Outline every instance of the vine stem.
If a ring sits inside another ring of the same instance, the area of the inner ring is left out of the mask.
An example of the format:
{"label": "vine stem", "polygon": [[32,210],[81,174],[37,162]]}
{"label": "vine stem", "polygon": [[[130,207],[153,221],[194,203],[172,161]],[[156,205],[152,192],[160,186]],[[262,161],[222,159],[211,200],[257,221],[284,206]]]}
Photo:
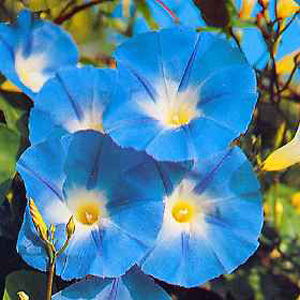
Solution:
{"label": "vine stem", "polygon": [[277,210],[278,198],[278,184],[279,180],[278,176],[276,176],[274,182],[274,190],[273,213],[273,217],[274,227],[276,231],[278,228],[278,214]]}
{"label": "vine stem", "polygon": [[54,23],[59,24],[61,24],[73,17],[76,14],[86,9],[91,7],[102,3],[108,1],[106,2],[110,2],[113,0],[92,0],[89,2],[87,2],[80,5],[74,7],[70,12],[63,15],[61,15],[54,19]]}
{"label": "vine stem", "polygon": [[46,300],[51,300],[52,294],[53,284],[53,280],[55,272],[56,256],[57,255],[53,255],[53,258],[49,260],[48,275],[47,285]]}

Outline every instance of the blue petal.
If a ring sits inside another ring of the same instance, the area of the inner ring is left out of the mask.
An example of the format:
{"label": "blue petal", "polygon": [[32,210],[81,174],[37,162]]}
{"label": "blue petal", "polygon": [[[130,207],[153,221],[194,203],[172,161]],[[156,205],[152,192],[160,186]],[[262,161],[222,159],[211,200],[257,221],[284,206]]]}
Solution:
{"label": "blue petal", "polygon": [[234,135],[234,132],[230,131],[233,130],[215,119],[208,119],[204,117],[201,117],[191,121],[188,125],[187,135],[190,140],[190,145],[192,145],[194,158],[197,160],[201,160],[208,156],[210,156],[215,153],[228,146]]}
{"label": "blue petal", "polygon": [[36,104],[32,109],[31,109],[29,121],[29,130],[30,140],[33,145],[46,140],[49,138],[56,137],[60,137],[65,135],[69,132],[68,131],[58,124],[54,124],[52,117],[48,113],[43,111],[39,109],[37,103]]}
{"label": "blue petal", "polygon": [[[269,57],[269,53],[267,49],[267,46],[265,42],[261,32],[258,28],[254,27],[255,28],[244,28],[242,32],[243,33],[242,37],[241,46],[250,64],[256,67],[260,68],[264,68],[270,58]],[[279,47],[280,50],[283,47]],[[255,44],[255,47],[252,46]]]}
{"label": "blue petal", "polygon": [[69,280],[75,278],[81,278],[89,274],[96,275],[102,277],[117,277],[122,275],[131,267],[135,264],[138,258],[146,252],[147,246],[126,232],[123,228],[110,224],[105,229],[98,227],[92,229],[82,235],[76,231],[64,253],[58,257],[56,273],[61,276],[64,280]]}
{"label": "blue petal", "polygon": [[[247,239],[243,236],[239,235],[229,226],[221,222],[215,222],[211,220],[208,220],[209,224],[207,231],[207,238],[213,250],[215,255],[221,263],[225,272],[230,273],[240,265],[244,263],[255,251],[259,245],[257,240]],[[244,211],[243,214],[248,213]]]}
{"label": "blue petal", "polygon": [[[201,26],[205,26],[205,23],[201,17],[200,11],[195,5],[192,0],[163,0],[164,4],[174,13],[179,20],[180,24],[194,28]],[[141,33],[151,31],[147,21],[139,11],[135,16],[135,6],[134,1],[129,1],[129,16],[124,16],[123,11],[123,1],[121,0],[119,4],[116,7],[112,14],[112,17],[116,18],[124,24],[128,24],[130,18],[134,18],[133,30],[133,35]],[[146,1],[152,17],[160,28],[164,28],[174,26],[176,21],[166,9],[160,4],[156,1],[150,0]],[[109,39],[118,44],[122,41],[129,37],[127,37],[110,28],[106,31]]]}
{"label": "blue petal", "polygon": [[256,93],[256,81],[253,71],[249,68],[245,68],[245,66],[233,66],[235,67],[223,68],[206,79],[201,85],[199,96],[200,100],[198,107],[203,115],[204,118],[215,122],[222,125],[225,129],[227,127],[231,134],[231,139],[246,131],[248,125],[256,103],[257,94]]}
{"label": "blue petal", "polygon": [[2,59],[0,63],[0,71],[10,80],[29,96],[34,98],[37,93],[28,86],[24,85],[16,71],[15,66],[15,56],[18,50],[22,49],[22,55],[24,59],[28,59],[40,54],[43,54],[46,60],[46,64],[41,71],[45,77],[51,78],[55,72],[64,67],[75,65],[78,60],[78,51],[70,35],[57,26],[47,21],[34,18],[30,11],[26,10],[20,11],[20,13],[15,24],[11,25],[0,25],[0,52]]}
{"label": "blue petal", "polygon": [[32,143],[36,143],[45,139],[50,135],[60,135],[66,132],[71,132],[95,126],[99,123],[99,127],[101,127],[102,120],[101,116],[107,105],[110,99],[110,94],[114,87],[114,71],[107,69],[97,69],[89,66],[82,68],[67,68],[57,73],[55,77],[47,82],[36,98],[36,106],[31,110],[30,123],[30,139]]}
{"label": "blue petal", "polygon": [[164,161],[168,160],[173,161],[177,161],[192,160],[194,157],[193,149],[189,143],[189,139],[187,138],[187,134],[182,127],[175,130],[164,130],[159,134],[147,145],[146,150],[148,154],[152,156],[156,159],[160,161]]}
{"label": "blue petal", "polygon": [[127,274],[119,278],[113,279],[103,279],[96,277],[91,277],[71,285],[53,296],[52,300],[71,300],[69,299],[79,300],[138,300],[142,299],[147,300],[152,300],[156,299],[163,300],[171,300],[171,298],[163,289],[156,285],[152,279],[141,272],[134,266]]}
{"label": "blue petal", "polygon": [[158,239],[155,247],[146,258],[146,260],[142,265],[142,271],[164,281],[169,283],[186,287],[194,287],[204,283],[209,279],[213,278],[222,274],[224,270],[222,265],[205,239],[200,238],[192,235],[188,236],[184,234],[171,238],[170,237],[171,233],[162,231]]}
{"label": "blue petal", "polygon": [[[159,80],[165,80],[167,84],[169,80],[172,80],[178,82],[181,78],[192,54],[197,40],[197,34],[193,31],[186,28],[178,27],[174,27],[175,28],[161,30],[160,32],[154,32],[141,34],[136,37],[129,40],[118,47],[115,54],[118,64],[120,62],[126,66],[136,74],[142,76],[150,83],[155,84]],[[186,45],[183,49],[182,45]]]}
{"label": "blue petal", "polygon": [[62,190],[63,182],[65,178],[63,171],[63,166],[66,154],[60,144],[59,139],[48,139],[46,143],[41,143],[33,147],[28,148],[21,156],[17,164],[17,170],[21,175],[24,181],[28,197],[33,198],[46,221],[47,222],[51,223],[51,220],[48,220],[47,207],[50,203],[60,203],[63,199]]}
{"label": "blue petal", "polygon": [[[255,79],[255,75],[254,71],[247,62],[247,61],[244,55],[236,46],[220,37],[207,34],[205,35],[199,33],[199,42],[195,48],[195,55],[193,61],[193,63],[190,68],[189,85],[194,86],[198,86],[202,84],[207,79],[213,75],[217,74],[218,72],[222,72],[222,68],[228,68],[238,66],[245,68],[248,72],[252,72],[252,77],[250,83],[251,86]],[[247,83],[242,77],[241,79],[242,82]],[[231,88],[235,88],[232,85]]]}
{"label": "blue petal", "polygon": [[[199,174],[203,174],[201,182],[196,188],[199,193],[209,189],[210,194],[214,199],[219,199],[216,212],[223,223],[229,225],[238,233],[250,239],[256,239],[261,230],[263,219],[259,184],[255,176],[250,163],[238,147],[232,149],[223,151],[222,156],[217,161],[215,156],[210,159],[200,161],[195,168]],[[245,218],[245,211],[247,214],[247,218]],[[216,161],[220,162],[216,166]],[[224,198],[224,201],[219,200]]]}
{"label": "blue petal", "polygon": [[[173,12],[179,20],[181,24],[191,27],[195,28],[201,26],[205,26],[205,24],[201,17],[200,11],[195,5],[192,0],[181,0],[177,1],[171,0],[164,0],[163,2],[169,9],[173,11]],[[175,21],[157,1],[151,1],[147,1],[147,2],[154,18],[158,24],[162,27],[169,27],[173,25]]]}
{"label": "blue petal", "polygon": [[46,271],[48,264],[48,256],[44,244],[41,240],[32,222],[29,209],[27,205],[23,221],[21,228],[19,232],[17,243],[17,250],[18,252],[26,263],[35,268],[42,271]]}
{"label": "blue petal", "polygon": [[[141,267],[144,272],[169,283],[189,287],[196,286],[221,274],[231,272],[250,257],[258,247],[258,237],[261,231],[263,220],[262,208],[258,182],[250,164],[239,148],[225,150],[210,157],[206,157],[197,163],[191,173],[187,174],[184,179],[194,181],[196,184],[192,192],[200,196],[198,202],[205,215],[201,225],[193,225],[189,230],[173,227],[164,221],[155,245],[141,261]],[[202,232],[198,232],[197,226],[201,226]],[[210,208],[205,210],[205,206]]]}
{"label": "blue petal", "polygon": [[[125,276],[122,277],[122,280],[129,292],[132,300],[140,300],[138,299],[151,300],[155,299],[164,300],[171,300],[171,298],[159,285],[155,284],[153,279],[149,276],[147,276],[140,271],[138,267],[134,267],[129,271],[127,272]],[[119,300],[123,300],[122,298]]]}

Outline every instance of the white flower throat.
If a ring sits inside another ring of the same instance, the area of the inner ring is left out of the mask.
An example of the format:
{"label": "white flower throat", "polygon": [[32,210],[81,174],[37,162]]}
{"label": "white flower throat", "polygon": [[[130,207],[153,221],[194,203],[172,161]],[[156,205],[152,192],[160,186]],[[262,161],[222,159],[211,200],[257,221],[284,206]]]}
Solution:
{"label": "white flower throat", "polygon": [[192,120],[200,116],[201,114],[200,110],[197,108],[197,104],[199,101],[198,97],[197,88],[189,87],[183,91],[178,92],[178,85],[174,83],[170,83],[167,88],[165,85],[159,84],[157,90],[158,93],[156,102],[150,101],[139,101],[140,106],[142,109],[148,116],[157,120],[164,126],[170,128],[176,128],[188,124]]}

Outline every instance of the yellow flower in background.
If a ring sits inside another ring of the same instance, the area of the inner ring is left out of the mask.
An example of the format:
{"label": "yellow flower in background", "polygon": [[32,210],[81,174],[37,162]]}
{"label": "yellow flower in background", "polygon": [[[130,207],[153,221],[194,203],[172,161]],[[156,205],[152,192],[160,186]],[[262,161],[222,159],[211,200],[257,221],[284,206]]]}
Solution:
{"label": "yellow flower in background", "polygon": [[267,7],[269,4],[269,0],[261,0],[262,5],[265,7]]}
{"label": "yellow flower in background", "polygon": [[300,213],[300,192],[296,192],[298,193],[294,193],[292,196],[291,202],[292,204],[295,208],[298,213]]}
{"label": "yellow flower in background", "polygon": [[295,13],[300,9],[300,6],[293,0],[278,0],[277,9],[277,14],[278,18],[287,18],[291,16]]}
{"label": "yellow flower in background", "polygon": [[295,58],[297,55],[297,62],[299,62],[300,60],[300,48],[291,53],[286,55],[282,58],[276,62],[276,70],[278,74],[287,74],[291,73],[295,65]]}
{"label": "yellow flower in background", "polygon": [[4,91],[11,92],[22,92],[21,89],[20,89],[15,85],[11,82],[7,80],[1,85],[1,89]]}
{"label": "yellow flower in background", "polygon": [[[277,202],[276,205],[275,212],[278,218],[280,219],[282,215],[283,211],[283,206],[281,202]],[[269,203],[265,203],[263,207],[264,212],[266,216],[268,216],[272,215],[273,211],[273,209]]]}
{"label": "yellow flower in background", "polygon": [[288,143],[287,144],[271,153],[264,162],[263,165],[263,170],[268,171],[277,171],[282,170],[290,166],[299,162],[300,162],[300,127],[298,127],[297,131],[293,139]]}
{"label": "yellow flower in background", "polygon": [[130,9],[131,1],[129,0],[123,0],[122,7],[123,18],[124,17],[125,17],[129,18],[130,16]]}
{"label": "yellow flower in background", "polygon": [[242,2],[242,6],[240,12],[240,17],[242,20],[246,20],[250,18],[255,4],[256,4],[256,0],[243,0]]}

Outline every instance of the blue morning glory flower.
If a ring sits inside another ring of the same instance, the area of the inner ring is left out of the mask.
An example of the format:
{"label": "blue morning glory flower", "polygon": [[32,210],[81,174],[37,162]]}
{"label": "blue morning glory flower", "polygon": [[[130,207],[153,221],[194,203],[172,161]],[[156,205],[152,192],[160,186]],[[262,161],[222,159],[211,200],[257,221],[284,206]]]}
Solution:
{"label": "blue morning glory flower", "polygon": [[[162,2],[167,8],[171,10],[174,15],[182,25],[188,26],[194,28],[205,26],[205,22],[203,20],[201,16],[200,11],[195,5],[192,0],[162,0]],[[159,1],[148,0],[147,3],[149,7],[152,16],[159,26],[161,28],[169,27],[173,25],[175,21],[172,15],[167,12],[163,5],[159,3]],[[135,34],[141,33],[146,31],[146,27],[149,31],[149,28],[144,19],[142,23],[140,19],[142,18],[138,19],[133,29]],[[143,23],[145,24],[143,27]]]}
{"label": "blue morning glory flower", "polygon": [[[205,24],[201,16],[200,10],[195,5],[193,0],[161,0],[176,16],[179,20],[180,24],[191,27],[196,28],[196,27],[205,26]],[[166,14],[162,15],[162,9],[163,9],[162,5],[158,5],[157,1],[152,1],[148,4],[155,14],[158,21],[162,26],[166,27],[172,25],[170,21],[165,23],[162,19],[166,17]]]}
{"label": "blue morning glory flower", "polygon": [[139,299],[148,300],[171,300],[171,298],[159,285],[155,284],[152,278],[144,274],[135,266],[122,277],[113,279],[94,277],[90,277],[82,280],[70,286],[59,292],[52,297],[53,300],[100,300],[98,299],[107,300],[141,300]]}
{"label": "blue morning glory flower", "polygon": [[[146,0],[146,3],[153,18],[160,28],[164,28],[172,26],[177,20],[173,19],[175,15],[180,24],[195,28],[206,25],[202,18],[199,9],[195,5],[192,0],[165,0],[161,1],[153,0]],[[134,1],[130,0],[127,9],[124,9],[124,1],[121,0],[119,5],[117,5],[112,15],[113,18],[120,20],[123,24],[128,24],[130,18],[134,18],[134,22],[132,30],[132,35],[134,35],[149,31],[150,29],[144,16],[140,13],[135,14],[136,9]],[[110,39],[114,40],[118,43],[125,41],[127,37],[114,31],[110,27],[106,30]],[[173,16],[164,8],[163,4],[172,11]]]}
{"label": "blue morning glory flower", "polygon": [[[50,138],[45,142],[29,148],[20,158],[17,168],[24,180],[28,196],[34,200],[36,205],[47,225],[54,224],[57,229],[55,235],[57,250],[61,247],[65,239],[65,227],[72,215],[75,219],[75,231],[66,250],[57,258],[56,273],[64,279],[81,278],[88,274],[111,277],[117,277],[122,275],[141,258],[154,242],[161,225],[163,213],[163,199],[172,186],[178,182],[186,170],[185,166],[169,163],[159,164],[143,152],[121,149],[107,136],[95,131],[81,131],[62,138]],[[28,264],[40,270],[45,270],[47,265],[47,255],[32,223],[28,207],[18,239],[18,251]]]}
{"label": "blue morning glory flower", "polygon": [[0,65],[0,72],[4,75],[25,93],[33,98],[47,80],[53,76],[56,71],[64,67],[69,66],[76,65],[78,58],[78,51],[70,35],[59,27],[47,21],[36,18],[29,10],[24,10],[19,13],[17,20],[14,24],[0,24],[0,54],[1,58]]}
{"label": "blue morning glory flower", "polygon": [[263,216],[259,186],[251,165],[246,158],[238,148],[233,148],[217,154],[203,160],[196,165],[194,170],[185,177],[175,188],[172,194],[165,199],[165,207],[163,224],[155,245],[145,257],[141,264],[142,271],[159,279],[169,283],[187,287],[194,287],[222,274],[231,272],[250,257],[258,247],[258,237],[262,228]]}
{"label": "blue morning glory flower", "polygon": [[118,47],[115,54],[118,66],[119,82],[111,102],[103,119],[104,130],[119,144],[124,147],[132,147],[138,150],[144,150],[153,157],[159,160],[181,161],[205,156],[224,148],[235,138],[247,129],[257,99],[255,73],[246,60],[244,56],[236,47],[232,47],[229,42],[208,33],[197,33],[186,28],[179,27],[146,33],[135,37]]}
{"label": "blue morning glory flower", "polygon": [[111,97],[110,95],[115,87],[115,71],[110,69],[98,69],[91,66],[87,66],[82,68],[71,67],[57,72],[55,76],[47,82],[37,96],[34,108],[31,110],[30,119],[30,141],[34,144],[44,140],[50,136],[59,136],[81,130],[92,129],[103,133],[102,116]]}

